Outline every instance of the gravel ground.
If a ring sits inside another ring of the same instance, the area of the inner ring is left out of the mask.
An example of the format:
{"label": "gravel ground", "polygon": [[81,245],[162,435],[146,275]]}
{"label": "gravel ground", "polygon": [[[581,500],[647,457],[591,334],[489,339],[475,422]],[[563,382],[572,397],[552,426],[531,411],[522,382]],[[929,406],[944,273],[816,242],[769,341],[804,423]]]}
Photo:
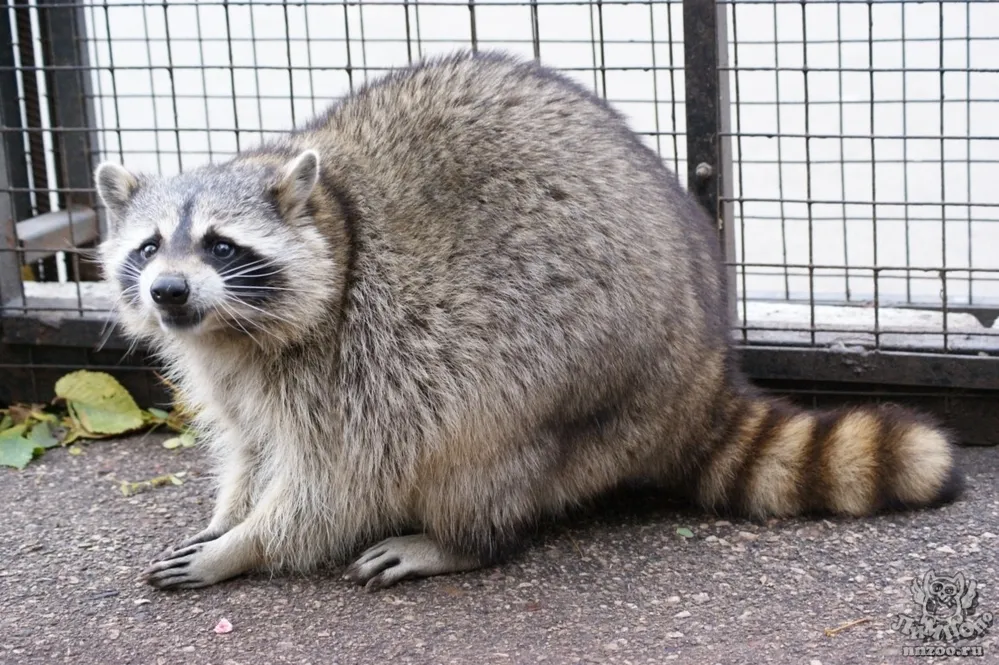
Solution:
{"label": "gravel ground", "polygon": [[[211,663],[217,665],[280,663],[689,663],[693,664],[974,662],[999,664],[999,627],[971,644],[984,646],[984,658],[902,657],[902,646],[919,644],[889,629],[897,612],[920,615],[908,589],[911,579],[928,571],[963,573],[979,583],[979,612],[999,612],[999,449],[964,449],[959,462],[969,477],[964,499],[940,510],[859,520],[789,520],[764,524],[708,518],[637,493],[611,499],[596,511],[542,531],[535,546],[505,566],[462,575],[412,582],[369,595],[329,570],[307,577],[255,575],[199,591],[159,593],[136,579],[141,566],[165,545],[200,528],[210,515],[211,499],[204,458],[198,450],[169,451],[160,447],[161,437],[152,436],[90,444],[79,457],[57,449],[22,472],[0,469],[0,503],[6,512],[0,544],[0,664]],[[186,483],[124,497],[119,482],[186,470]],[[222,617],[232,623],[232,633],[218,635],[212,630]],[[829,637],[824,630],[866,619]],[[689,527],[695,536],[686,540],[676,532]]]}

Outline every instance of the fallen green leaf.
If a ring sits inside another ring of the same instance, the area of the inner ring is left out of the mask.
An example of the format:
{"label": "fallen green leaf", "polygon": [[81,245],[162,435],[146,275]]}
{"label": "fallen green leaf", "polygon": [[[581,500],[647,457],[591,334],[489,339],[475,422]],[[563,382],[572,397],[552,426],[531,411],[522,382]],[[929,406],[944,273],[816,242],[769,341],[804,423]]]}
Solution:
{"label": "fallen green leaf", "polygon": [[36,446],[32,441],[22,438],[17,439],[9,439],[0,441],[0,466],[6,466],[16,468],[20,470],[24,469],[33,458],[36,451]]}
{"label": "fallen green leaf", "polygon": [[182,442],[180,437],[173,437],[162,442],[162,446],[167,449],[174,449],[178,448],[182,446]]}
{"label": "fallen green leaf", "polygon": [[66,434],[63,440],[63,445],[68,446],[80,438],[80,429],[71,421],[66,424]]}
{"label": "fallen green leaf", "polygon": [[41,422],[58,423],[59,418],[54,414],[42,410],[44,407],[38,406],[31,409],[29,416],[30,419]]}
{"label": "fallen green leaf", "polygon": [[62,444],[66,446],[80,439],[95,439],[106,438],[111,435],[94,434],[83,429],[81,425],[71,418],[66,418],[65,423],[66,433],[62,440]]}
{"label": "fallen green leaf", "polygon": [[148,408],[147,412],[154,417],[155,420],[160,421],[166,421],[169,417],[169,413],[160,409],[152,408]]}
{"label": "fallen green leaf", "polygon": [[51,448],[59,445],[59,440],[52,432],[49,422],[45,421],[36,424],[32,427],[29,439],[36,444],[39,448],[46,449]]}
{"label": "fallen green leaf", "polygon": [[685,527],[681,527],[676,530],[676,534],[684,538],[694,538],[694,533],[690,529]]}
{"label": "fallen green leaf", "polygon": [[184,481],[182,479],[186,472],[181,472],[174,474],[166,474],[146,480],[131,482],[133,481],[121,481],[119,485],[120,490],[124,496],[129,496],[165,485],[182,485]]}
{"label": "fallen green leaf", "polygon": [[66,401],[72,419],[85,432],[90,434],[105,435],[121,434],[141,428],[145,422],[141,411],[131,396],[117,380],[105,373],[82,370],[67,375],[59,379],[55,386],[55,394]]}
{"label": "fallen green leaf", "polygon": [[23,436],[25,429],[25,425],[18,425],[0,432],[0,465],[20,469],[24,469],[34,456],[38,447],[34,442]]}
{"label": "fallen green leaf", "polygon": [[0,431],[0,441],[11,439],[21,438],[26,430],[26,425],[20,424]]}
{"label": "fallen green leaf", "polygon": [[174,449],[182,447],[187,448],[193,447],[197,442],[193,433],[189,431],[184,431],[178,436],[165,440],[162,444],[164,448],[170,449]]}
{"label": "fallen green leaf", "polygon": [[55,384],[57,410],[52,405],[19,403],[0,410],[0,433],[5,436],[4,450],[0,458],[0,464],[22,468],[32,456],[42,455],[46,449],[61,445],[67,447],[71,456],[85,453],[78,444],[86,440],[103,439],[141,430],[154,431],[163,426],[177,434],[165,444],[169,448],[191,447],[196,443],[189,424],[191,414],[180,401],[180,393],[168,383],[177,398],[171,411],[155,408],[142,410],[123,386],[107,373],[82,370],[64,376]]}

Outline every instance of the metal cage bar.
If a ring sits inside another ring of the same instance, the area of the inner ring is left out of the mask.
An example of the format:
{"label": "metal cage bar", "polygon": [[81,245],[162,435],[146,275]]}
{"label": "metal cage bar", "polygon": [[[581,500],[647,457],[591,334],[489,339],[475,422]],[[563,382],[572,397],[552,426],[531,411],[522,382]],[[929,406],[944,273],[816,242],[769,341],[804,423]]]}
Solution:
{"label": "metal cage bar", "polygon": [[[15,220],[31,216],[30,194],[26,191],[12,191],[16,189],[28,189],[27,165],[23,143],[19,135],[8,130],[21,128],[21,116],[18,104],[18,87],[14,70],[15,60],[13,46],[0,49],[0,129],[3,133],[0,137],[0,311],[15,311],[24,304],[18,255],[3,249],[16,247],[16,237]],[[4,7],[0,14],[0,44],[14,44],[14,32],[9,11]]]}
{"label": "metal cage bar", "polygon": [[733,221],[732,161],[728,64],[728,43],[727,12],[713,0],[684,0],[683,7],[687,141],[687,185],[717,222],[719,238],[725,255],[729,260],[727,283],[732,321],[738,321],[737,274],[734,263],[736,242]]}

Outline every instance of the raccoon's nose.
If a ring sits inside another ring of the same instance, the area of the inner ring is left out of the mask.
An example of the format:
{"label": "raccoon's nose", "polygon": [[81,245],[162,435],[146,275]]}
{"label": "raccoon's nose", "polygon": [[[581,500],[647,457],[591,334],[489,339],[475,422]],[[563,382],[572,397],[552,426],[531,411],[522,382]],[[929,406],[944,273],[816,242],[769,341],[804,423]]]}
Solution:
{"label": "raccoon's nose", "polygon": [[187,281],[182,276],[176,275],[160,275],[153,283],[150,289],[151,295],[155,303],[162,305],[167,305],[174,306],[186,304],[190,291]]}

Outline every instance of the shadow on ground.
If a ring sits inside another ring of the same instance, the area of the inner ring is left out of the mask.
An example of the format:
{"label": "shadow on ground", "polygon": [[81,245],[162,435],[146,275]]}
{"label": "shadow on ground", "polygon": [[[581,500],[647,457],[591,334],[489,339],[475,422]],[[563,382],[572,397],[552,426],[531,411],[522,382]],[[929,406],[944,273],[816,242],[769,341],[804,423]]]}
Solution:
{"label": "shadow on ground", "polygon": [[[902,657],[901,648],[920,644],[890,630],[896,613],[920,614],[908,588],[912,579],[929,571],[962,573],[978,582],[980,612],[999,612],[999,449],[963,449],[958,460],[969,477],[963,500],[939,510],[858,520],[789,520],[764,524],[722,521],[659,503],[629,510],[626,501],[648,501],[643,493],[620,497],[590,517],[579,517],[540,534],[532,548],[504,567],[410,583],[369,595],[331,571],[307,577],[256,575],[204,590],[168,593],[155,591],[136,580],[140,567],[164,546],[201,528],[212,505],[205,458],[198,450],[165,451],[158,436],[92,443],[80,457],[55,449],[23,471],[0,470],[0,505],[5,513],[0,541],[0,663],[37,664],[211,663],[217,665],[369,663],[685,663],[698,664],[947,662],[946,658]],[[182,470],[188,472],[186,483],[125,498],[118,484]],[[983,638],[969,643],[984,647],[985,658],[953,658],[953,662],[999,663],[999,625]],[[235,627],[230,634],[217,635],[212,629],[223,616]],[[866,619],[830,637],[823,631]],[[680,528],[691,529],[692,539],[676,534]]]}

